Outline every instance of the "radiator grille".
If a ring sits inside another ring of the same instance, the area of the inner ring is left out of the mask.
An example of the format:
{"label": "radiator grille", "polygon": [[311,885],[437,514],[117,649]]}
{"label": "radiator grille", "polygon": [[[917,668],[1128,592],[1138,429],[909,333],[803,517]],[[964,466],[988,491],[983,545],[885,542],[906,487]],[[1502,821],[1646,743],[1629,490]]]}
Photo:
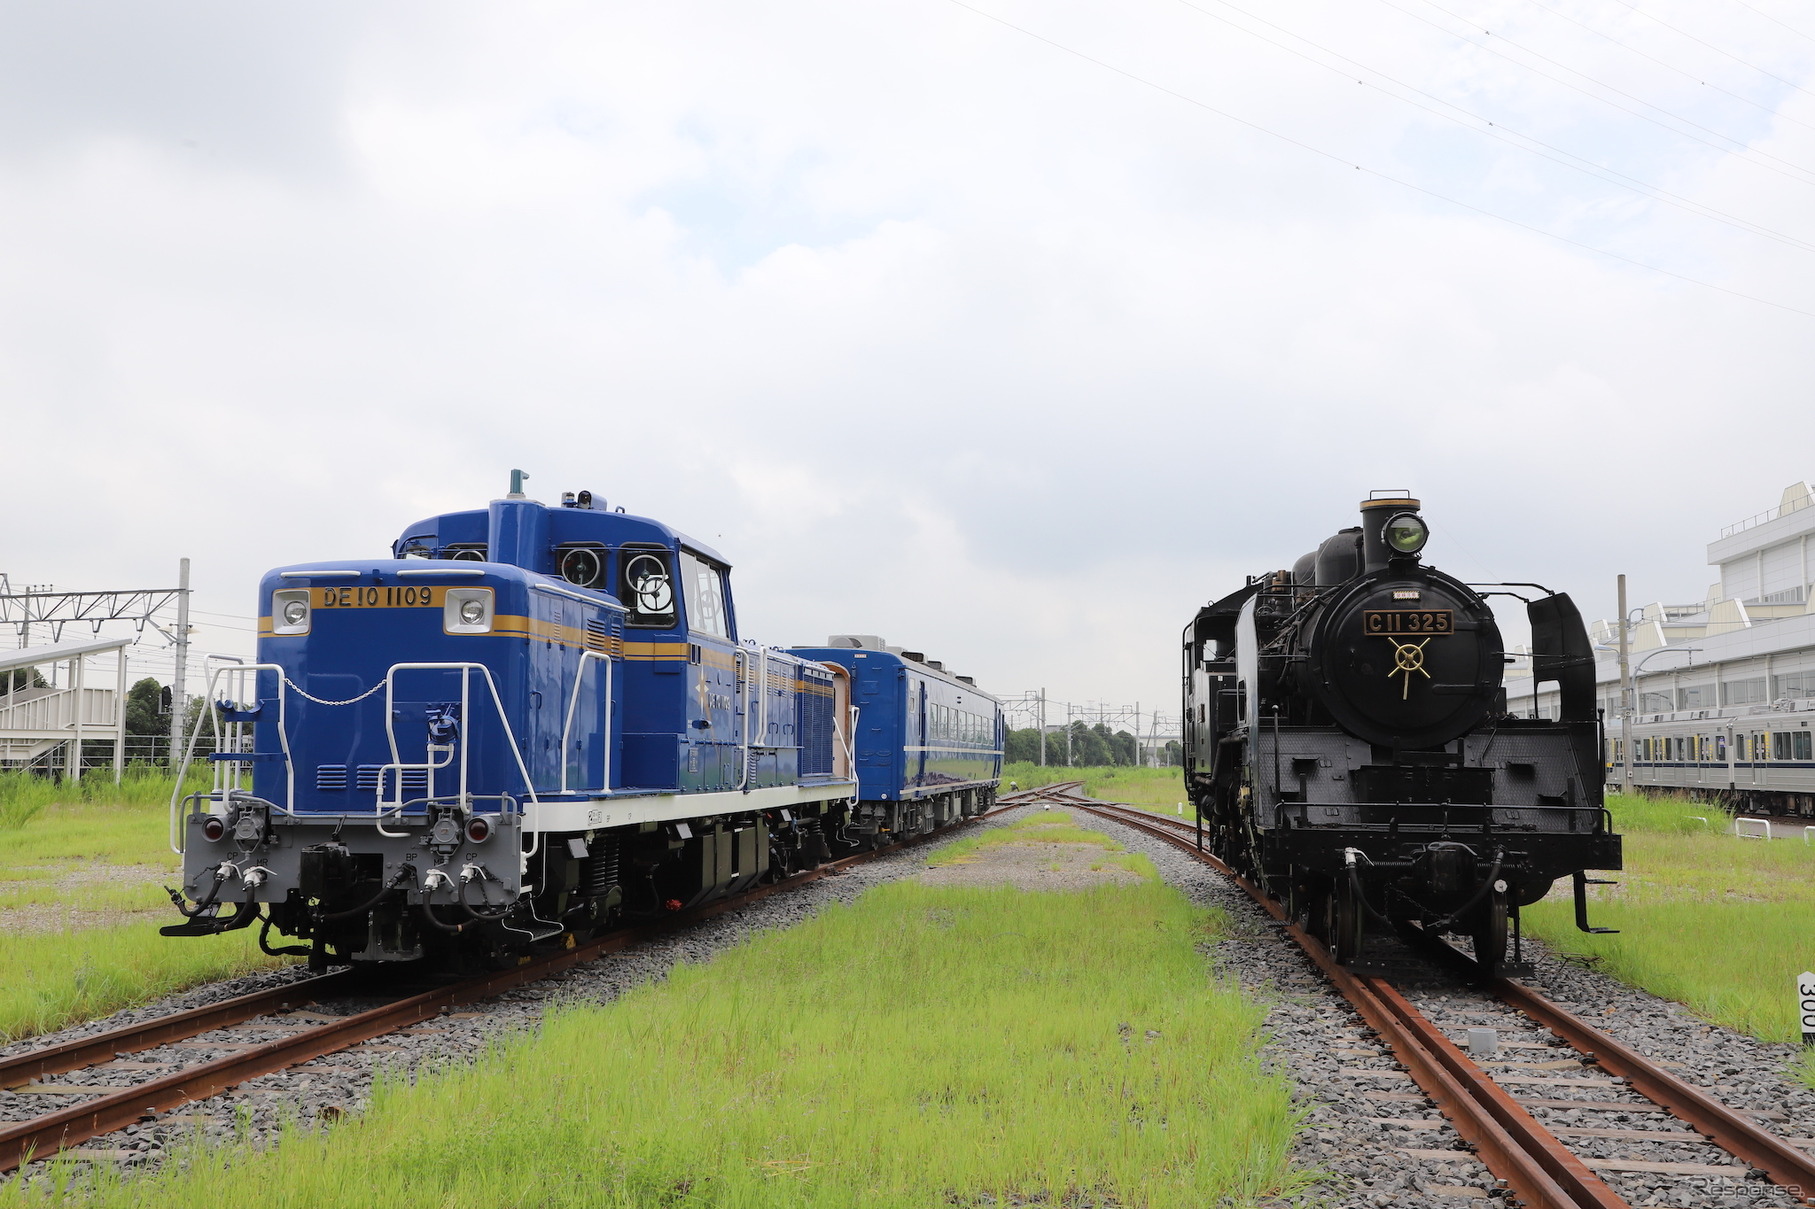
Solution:
{"label": "radiator grille", "polygon": [[[403,770],[401,774],[401,789],[405,797],[425,794],[428,786],[428,770],[421,768]],[[358,765],[355,782],[357,789],[364,792],[377,792],[384,765],[374,764]],[[387,789],[395,792],[397,774],[393,773],[387,780]]]}
{"label": "radiator grille", "polygon": [[315,787],[317,791],[343,791],[348,787],[347,766],[343,764],[325,764],[317,766],[315,777]]}

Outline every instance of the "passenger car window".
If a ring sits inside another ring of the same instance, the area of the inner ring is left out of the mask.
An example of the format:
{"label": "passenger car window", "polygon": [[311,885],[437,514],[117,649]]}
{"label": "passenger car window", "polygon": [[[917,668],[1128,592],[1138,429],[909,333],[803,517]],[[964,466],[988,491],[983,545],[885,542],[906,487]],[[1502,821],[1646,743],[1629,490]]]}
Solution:
{"label": "passenger car window", "polygon": [[724,595],[724,583],[721,570],[688,551],[682,550],[683,586],[690,630],[721,638],[729,638],[728,618]]}
{"label": "passenger car window", "polygon": [[621,549],[618,556],[618,598],[628,609],[626,625],[654,629],[672,627],[676,621],[675,597],[670,555],[666,550],[630,547]]}

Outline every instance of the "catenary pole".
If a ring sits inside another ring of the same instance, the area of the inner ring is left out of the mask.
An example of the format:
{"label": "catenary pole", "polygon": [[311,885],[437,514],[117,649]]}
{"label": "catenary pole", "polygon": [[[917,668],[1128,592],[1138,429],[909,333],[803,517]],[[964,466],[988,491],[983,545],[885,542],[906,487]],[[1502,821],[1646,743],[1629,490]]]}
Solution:
{"label": "catenary pole", "polygon": [[190,558],[180,559],[179,587],[177,597],[177,621],[175,635],[175,664],[172,682],[172,695],[169,739],[168,766],[174,769],[179,761],[186,701],[186,673],[189,643]]}
{"label": "catenary pole", "polygon": [[1619,574],[1617,581],[1617,604],[1619,615],[1618,653],[1620,689],[1621,751],[1621,778],[1623,792],[1630,793],[1633,785],[1632,768],[1631,723],[1634,703],[1629,664],[1628,616],[1626,574]]}

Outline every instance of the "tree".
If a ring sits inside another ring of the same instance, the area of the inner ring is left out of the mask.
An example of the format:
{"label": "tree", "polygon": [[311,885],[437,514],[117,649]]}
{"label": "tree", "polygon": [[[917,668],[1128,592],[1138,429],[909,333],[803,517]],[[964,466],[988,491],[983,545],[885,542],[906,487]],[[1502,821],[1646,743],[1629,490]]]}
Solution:
{"label": "tree", "polygon": [[1039,732],[1036,727],[1008,731],[1005,739],[1004,761],[1008,763],[1027,762],[1031,763],[1038,762],[1040,754]]}
{"label": "tree", "polygon": [[155,678],[145,677],[133,684],[127,693],[125,725],[126,735],[134,737],[160,737],[169,734],[169,720],[162,703],[163,688]]}

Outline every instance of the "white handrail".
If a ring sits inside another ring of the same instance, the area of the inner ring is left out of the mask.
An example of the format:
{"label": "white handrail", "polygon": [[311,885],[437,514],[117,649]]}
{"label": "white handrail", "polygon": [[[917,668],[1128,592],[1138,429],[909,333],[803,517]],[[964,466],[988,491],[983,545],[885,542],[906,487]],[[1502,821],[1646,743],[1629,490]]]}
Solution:
{"label": "white handrail", "polygon": [[581,651],[581,657],[563,728],[560,751],[562,773],[561,792],[568,793],[568,748],[572,725],[588,660],[605,663],[603,734],[604,738],[603,793],[611,792],[612,662],[608,654],[590,650]]}
{"label": "white handrail", "polygon": [[[271,671],[277,674],[278,734],[286,770],[286,799],[279,809],[294,818],[294,764],[287,734],[286,693],[287,678],[281,665],[270,663],[246,664],[236,657],[210,655],[204,659],[204,669],[208,676],[207,707],[199,712],[191,731],[175,781],[170,807],[167,841],[174,854],[184,854],[179,811],[183,797],[182,790],[204,719],[209,721],[216,739],[216,752],[220,751],[222,738],[215,702],[216,685],[223,676],[235,675],[243,678],[248,671],[253,677],[253,697],[256,702],[256,676],[261,671]],[[221,793],[220,775],[217,771],[210,797]],[[235,666],[217,668],[212,665],[218,660]],[[173,701],[172,709],[182,707]],[[237,700],[233,704],[246,704]]]}
{"label": "white handrail", "polygon": [[748,673],[749,663],[747,652],[740,648],[734,650],[734,674],[741,668],[745,674],[739,677],[739,692],[742,699],[741,722],[739,749],[740,755],[738,782],[734,788],[742,791],[748,783],[749,761],[749,734],[751,728],[749,698],[750,677]]}
{"label": "white handrail", "polygon": [[[1736,817],[1734,821],[1734,834],[1740,838],[1763,838],[1767,840],[1772,838],[1771,822],[1766,818]],[[1762,827],[1762,833],[1742,831],[1740,824],[1757,824]]]}
{"label": "white handrail", "polygon": [[[528,800],[536,809],[539,823],[540,802],[503,706],[489,667],[483,664],[468,662],[407,662],[392,665],[387,671],[385,679],[386,729],[394,764],[401,766],[394,730],[393,704],[395,675],[400,671],[417,670],[446,670],[462,672],[462,728],[470,727],[466,707],[470,699],[467,689],[467,678],[473,670],[482,673],[520,774],[524,781]],[[382,774],[378,798],[375,802],[374,822],[383,830]],[[466,744],[462,743],[461,796],[463,801],[467,795],[467,765],[464,754]],[[401,782],[400,777],[398,811],[402,811]],[[425,765],[409,765],[408,767],[429,767]]]}

